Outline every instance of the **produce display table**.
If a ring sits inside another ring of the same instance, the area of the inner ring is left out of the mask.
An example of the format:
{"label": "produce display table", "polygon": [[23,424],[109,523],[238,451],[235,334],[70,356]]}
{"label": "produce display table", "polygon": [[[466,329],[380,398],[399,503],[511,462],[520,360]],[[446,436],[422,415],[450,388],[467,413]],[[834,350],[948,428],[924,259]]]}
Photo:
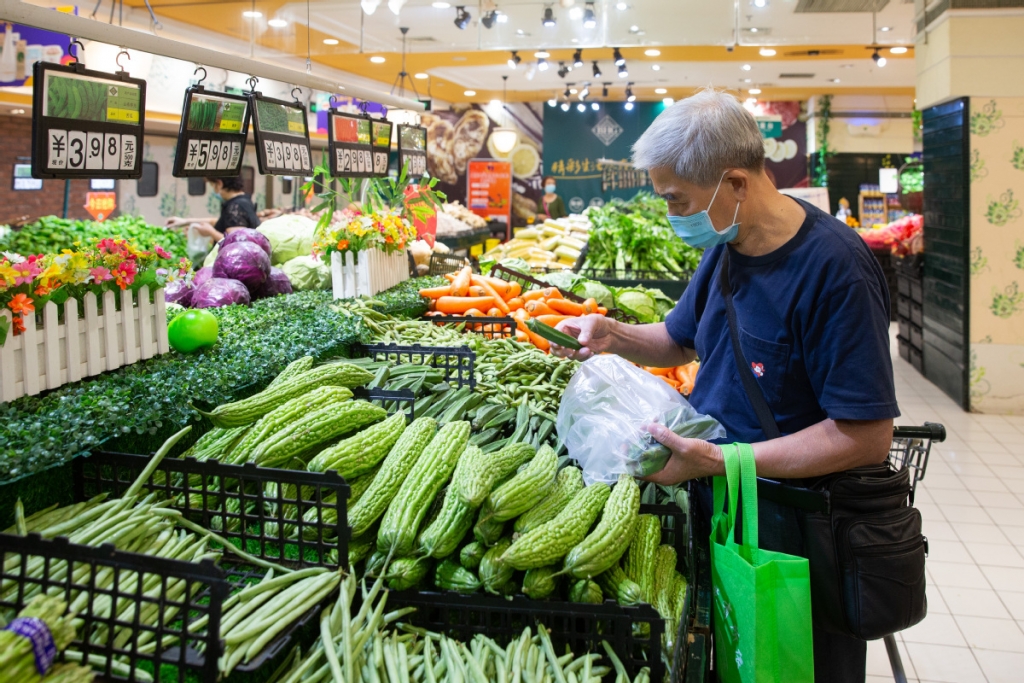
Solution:
{"label": "produce display table", "polygon": [[480,254],[487,240],[492,237],[492,232],[490,228],[486,226],[480,228],[476,228],[470,231],[459,233],[453,236],[438,236],[437,241],[449,247],[456,255],[463,251],[462,255],[466,256],[470,255],[474,247],[481,247]]}

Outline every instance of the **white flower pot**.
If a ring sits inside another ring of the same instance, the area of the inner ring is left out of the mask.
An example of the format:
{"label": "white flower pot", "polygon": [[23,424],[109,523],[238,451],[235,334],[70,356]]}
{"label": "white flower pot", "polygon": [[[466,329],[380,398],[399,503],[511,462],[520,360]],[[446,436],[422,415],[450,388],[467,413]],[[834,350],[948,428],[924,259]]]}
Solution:
{"label": "white flower pot", "polygon": [[341,299],[362,296],[372,296],[398,284],[409,277],[408,257],[403,249],[390,255],[376,249],[359,252],[358,263],[351,252],[344,253],[332,252],[331,261],[334,299]]}

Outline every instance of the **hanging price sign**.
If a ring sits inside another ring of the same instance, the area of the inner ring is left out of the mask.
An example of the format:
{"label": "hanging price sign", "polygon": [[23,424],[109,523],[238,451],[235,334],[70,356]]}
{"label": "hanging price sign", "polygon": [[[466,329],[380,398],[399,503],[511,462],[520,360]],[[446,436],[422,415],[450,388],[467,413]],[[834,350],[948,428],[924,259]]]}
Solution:
{"label": "hanging price sign", "polygon": [[371,142],[371,121],[369,117],[341,112],[330,108],[328,118],[329,156],[332,176],[361,178],[374,176],[373,148]]}
{"label": "hanging price sign", "polygon": [[64,178],[140,178],[142,170],[140,151],[142,147],[145,110],[146,81],[129,77],[125,71],[113,74],[89,70],[80,62],[64,65],[37,61],[33,67],[33,136],[32,177],[41,179]]}
{"label": "hanging price sign", "polygon": [[427,173],[426,152],[426,127],[398,124],[398,137],[399,169],[405,168],[408,162],[408,178],[420,178]]}
{"label": "hanging price sign", "polygon": [[259,170],[262,175],[308,175],[312,173],[311,154],[306,109],[299,102],[290,102],[264,97],[260,92],[253,92],[248,95],[254,113],[253,126]]}
{"label": "hanging price sign", "polygon": [[391,146],[391,139],[393,124],[387,121],[381,120],[372,120],[373,169],[374,175],[380,177],[386,177],[388,172],[388,165]]}
{"label": "hanging price sign", "polygon": [[249,98],[242,96],[207,92],[202,85],[197,85],[186,90],[173,171],[174,177],[235,177],[240,175],[248,131],[250,114]]}

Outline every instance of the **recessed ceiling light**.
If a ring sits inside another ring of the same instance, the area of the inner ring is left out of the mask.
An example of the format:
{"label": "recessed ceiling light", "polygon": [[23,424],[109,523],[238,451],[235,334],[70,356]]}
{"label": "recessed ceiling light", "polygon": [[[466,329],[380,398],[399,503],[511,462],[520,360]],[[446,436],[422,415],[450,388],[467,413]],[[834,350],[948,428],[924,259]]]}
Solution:
{"label": "recessed ceiling light", "polygon": [[538,51],[534,53],[534,57],[540,59],[546,59],[550,57],[550,53],[546,51]]}
{"label": "recessed ceiling light", "polygon": [[489,103],[490,106],[495,107],[501,107],[503,102],[499,99],[492,99]]}
{"label": "recessed ceiling light", "polygon": [[660,50],[651,48],[653,49],[647,49],[644,54],[647,56],[651,57],[655,57],[660,56],[661,53]]}
{"label": "recessed ceiling light", "polygon": [[26,113],[24,109],[14,109],[10,111],[12,115],[13,114],[18,115]]}
{"label": "recessed ceiling light", "polygon": [[747,30],[752,33],[756,33],[760,30],[756,27],[752,27]]}
{"label": "recessed ceiling light", "polygon": [[751,83],[752,81],[752,79],[748,78],[746,78],[742,80],[744,81],[742,82],[747,83]]}
{"label": "recessed ceiling light", "polygon": [[838,78],[834,78],[829,80],[833,83],[839,83],[840,81],[840,79]]}
{"label": "recessed ceiling light", "polygon": [[742,65],[741,69],[745,71],[750,71],[752,67],[751,66],[750,64],[746,64]]}
{"label": "recessed ceiling light", "polygon": [[888,26],[883,26],[878,29],[882,32],[888,32],[892,30],[892,27]]}
{"label": "recessed ceiling light", "polygon": [[762,92],[760,88],[752,88],[748,90],[749,94],[754,95],[762,94],[760,93]]}
{"label": "recessed ceiling light", "polygon": [[580,102],[577,106],[577,110],[580,112],[584,112],[586,108],[586,106],[584,103]]}
{"label": "recessed ceiling light", "polygon": [[417,73],[413,76],[417,79],[424,80],[428,78],[430,76],[426,73],[424,73],[420,72],[422,73]]}
{"label": "recessed ceiling light", "polygon": [[576,6],[572,6],[569,11],[569,19],[575,21],[580,19],[583,17],[584,11],[582,7]]}
{"label": "recessed ceiling light", "polygon": [[573,95],[577,94],[578,90],[579,89],[574,88],[570,88],[569,91],[570,94]]}
{"label": "recessed ceiling light", "polygon": [[771,57],[777,54],[776,50],[771,48],[760,48],[759,54],[764,57]]}
{"label": "recessed ceiling light", "polygon": [[641,30],[640,29],[638,25],[631,25],[629,29],[630,33],[637,33]]}
{"label": "recessed ceiling light", "polygon": [[436,1],[432,3],[432,7],[439,9],[447,9],[451,7],[451,4],[448,2],[440,1]]}
{"label": "recessed ceiling light", "polygon": [[600,104],[597,102],[592,102],[591,105],[592,110],[597,111],[600,109]]}
{"label": "recessed ceiling light", "polygon": [[656,94],[665,94],[667,93],[667,89],[665,88],[656,88],[655,91]]}
{"label": "recessed ceiling light", "polygon": [[550,98],[547,102],[550,107],[555,107],[557,104],[557,100],[554,98]]}
{"label": "recessed ceiling light", "polygon": [[287,26],[287,21],[282,19],[272,19],[267,22],[270,27],[277,28],[283,28]]}
{"label": "recessed ceiling light", "polygon": [[371,62],[376,64],[380,64],[385,63],[386,59],[385,57],[381,56],[373,56],[369,58]]}
{"label": "recessed ceiling light", "polygon": [[259,18],[263,16],[261,12],[257,11],[247,10],[242,13],[244,17],[249,18]]}
{"label": "recessed ceiling light", "polygon": [[525,33],[523,29],[517,29],[516,34],[517,32],[517,35],[521,36],[525,35]]}
{"label": "recessed ceiling light", "polygon": [[472,90],[466,90],[465,92],[464,90],[464,95],[468,97],[472,97],[476,95],[476,91]]}
{"label": "recessed ceiling light", "polygon": [[768,0],[752,0],[752,6],[759,8],[765,8],[768,4]]}
{"label": "recessed ceiling light", "polygon": [[339,40],[331,38],[323,39],[323,43],[326,45],[331,45],[329,46],[337,45],[339,44]]}
{"label": "recessed ceiling light", "polygon": [[653,71],[659,71],[661,70],[661,66],[658,64],[653,64],[652,63],[651,68]]}
{"label": "recessed ceiling light", "polygon": [[663,99],[663,104],[667,107],[672,106],[674,103],[674,99],[670,97],[667,97]]}
{"label": "recessed ceiling light", "polygon": [[907,52],[908,48],[900,46],[890,48],[890,53],[895,54],[903,54]]}
{"label": "recessed ceiling light", "polygon": [[616,5],[616,9],[620,11],[625,11],[628,7],[628,5],[624,2],[618,2]]}
{"label": "recessed ceiling light", "polygon": [[578,44],[579,40],[576,38],[572,38],[571,41],[571,43],[576,44]]}

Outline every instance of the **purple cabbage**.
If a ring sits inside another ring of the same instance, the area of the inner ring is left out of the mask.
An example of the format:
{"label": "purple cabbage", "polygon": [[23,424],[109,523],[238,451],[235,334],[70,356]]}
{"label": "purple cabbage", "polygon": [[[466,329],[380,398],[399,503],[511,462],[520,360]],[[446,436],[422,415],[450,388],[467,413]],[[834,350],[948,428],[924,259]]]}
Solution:
{"label": "purple cabbage", "polygon": [[220,241],[219,246],[222,251],[227,245],[243,242],[248,242],[253,243],[259,246],[264,250],[268,257],[272,257],[272,249],[270,241],[266,236],[254,229],[248,228],[236,228],[231,231]]}
{"label": "purple cabbage", "polygon": [[270,274],[262,286],[260,286],[254,294],[254,298],[262,298],[276,296],[282,294],[291,294],[293,290],[291,283],[287,275],[281,270],[275,267],[271,267]]}
{"label": "purple cabbage", "polygon": [[180,305],[186,308],[190,307],[195,287],[193,283],[182,279],[177,279],[167,283],[164,288],[166,302]]}
{"label": "purple cabbage", "polygon": [[199,287],[213,277],[212,267],[208,266],[199,269],[193,277],[193,287],[197,288]]}
{"label": "purple cabbage", "polygon": [[244,284],[236,280],[212,277],[194,291],[192,298],[192,308],[204,308],[219,307],[234,304],[241,304],[248,305],[251,301],[250,293]]}
{"label": "purple cabbage", "polygon": [[240,282],[252,292],[264,283],[270,272],[270,258],[264,250],[254,243],[250,242],[236,242],[220,248],[212,269],[213,278],[233,279]]}

